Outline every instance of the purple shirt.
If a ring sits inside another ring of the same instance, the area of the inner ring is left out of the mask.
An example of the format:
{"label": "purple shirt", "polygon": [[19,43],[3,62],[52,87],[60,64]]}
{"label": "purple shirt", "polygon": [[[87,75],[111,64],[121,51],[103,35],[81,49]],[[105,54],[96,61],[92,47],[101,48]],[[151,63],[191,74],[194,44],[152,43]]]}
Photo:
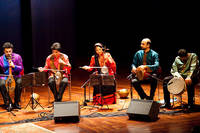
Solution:
{"label": "purple shirt", "polygon": [[[15,77],[21,77],[21,74],[23,73],[21,73],[23,69],[23,65],[21,56],[19,54],[13,53],[12,52],[12,57],[11,55],[12,59],[11,57],[13,64],[14,62],[15,68],[12,68],[12,75]],[[5,54],[1,56],[0,59],[0,67],[3,73],[3,74],[8,75],[9,75],[9,65],[8,60],[5,55]],[[1,79],[4,77],[0,77]]]}

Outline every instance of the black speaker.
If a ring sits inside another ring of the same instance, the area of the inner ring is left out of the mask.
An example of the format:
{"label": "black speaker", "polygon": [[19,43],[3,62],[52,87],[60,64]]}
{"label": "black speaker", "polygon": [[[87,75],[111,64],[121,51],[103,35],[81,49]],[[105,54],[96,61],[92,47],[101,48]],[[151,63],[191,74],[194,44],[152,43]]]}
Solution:
{"label": "black speaker", "polygon": [[158,116],[160,104],[152,100],[144,100],[132,99],[128,108],[127,113],[129,117],[129,119],[141,120],[148,121],[154,121],[158,119]]}
{"label": "black speaker", "polygon": [[55,123],[60,122],[79,122],[80,120],[80,105],[78,101],[68,101],[66,102],[54,102],[54,119]]}

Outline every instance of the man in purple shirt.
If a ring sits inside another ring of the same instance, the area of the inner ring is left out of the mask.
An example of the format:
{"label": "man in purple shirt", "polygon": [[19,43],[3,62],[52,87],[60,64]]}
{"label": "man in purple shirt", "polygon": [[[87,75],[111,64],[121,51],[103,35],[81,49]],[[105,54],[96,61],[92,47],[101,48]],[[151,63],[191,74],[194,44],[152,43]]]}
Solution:
{"label": "man in purple shirt", "polygon": [[[19,105],[22,88],[22,81],[21,76],[23,72],[23,68],[22,59],[20,55],[15,53],[13,53],[13,44],[12,44],[9,42],[5,42],[3,45],[3,49],[4,53],[0,58],[0,68],[2,73],[0,75],[0,90],[3,97],[4,103],[7,110],[17,109],[21,109],[20,105]],[[7,92],[12,90],[13,87],[15,89],[13,89],[15,93],[14,100],[14,104],[12,101],[9,95],[9,92]]]}

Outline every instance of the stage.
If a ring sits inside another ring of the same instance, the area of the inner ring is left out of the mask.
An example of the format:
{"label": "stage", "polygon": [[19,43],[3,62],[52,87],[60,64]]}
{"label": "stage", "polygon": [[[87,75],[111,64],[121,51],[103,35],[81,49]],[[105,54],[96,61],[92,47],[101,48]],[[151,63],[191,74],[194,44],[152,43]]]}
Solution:
{"label": "stage", "polygon": [[[50,101],[48,101],[49,94],[48,93],[48,87],[46,86],[33,88],[35,93],[39,94],[40,98],[38,100],[41,106],[38,105],[35,109],[32,109],[30,105],[27,106],[30,98],[31,92],[31,88],[24,88],[21,99],[22,110],[11,110],[17,116],[15,116],[1,107],[0,110],[0,132],[12,132],[16,131],[27,132],[56,132],[60,133],[65,132],[121,132],[125,133],[132,132],[136,133],[165,132],[170,133],[175,132],[179,133],[185,132],[189,133],[196,128],[199,128],[200,124],[200,112],[199,108],[200,102],[200,88],[197,86],[195,90],[195,99],[196,109],[191,111],[179,108],[181,104],[175,101],[175,107],[172,109],[160,109],[160,112],[156,121],[130,120],[126,112],[131,100],[130,93],[127,99],[121,99],[117,93],[117,104],[100,106],[95,105],[94,107],[91,102],[87,102],[87,106],[84,106],[84,88],[81,88],[85,81],[87,81],[89,77],[89,73],[79,69],[72,69],[71,96],[71,101],[79,101],[80,105],[80,121],[75,123],[74,122],[60,123],[55,123],[53,119],[53,110],[52,106],[53,98],[50,91]],[[123,74],[116,75],[117,86],[117,90],[124,88],[130,89],[130,81],[126,77],[128,76],[128,72]],[[160,82],[157,89],[155,93],[154,101],[162,102],[163,98],[162,84]],[[89,96],[88,86],[86,96],[87,100],[92,100],[92,87],[90,87],[91,91]],[[66,89],[64,94],[63,101],[69,101],[68,89]],[[187,103],[187,92],[183,92],[183,100],[184,104]],[[139,99],[139,97],[133,87],[133,99]],[[149,95],[149,88],[148,83],[142,86]],[[3,104],[2,96],[1,98],[0,104]],[[157,93],[159,88],[159,94]]]}

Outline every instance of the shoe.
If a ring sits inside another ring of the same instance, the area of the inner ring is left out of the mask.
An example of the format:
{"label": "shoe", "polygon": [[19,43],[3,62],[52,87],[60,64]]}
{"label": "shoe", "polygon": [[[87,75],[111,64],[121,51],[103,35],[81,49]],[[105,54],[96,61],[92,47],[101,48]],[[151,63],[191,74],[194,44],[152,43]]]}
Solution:
{"label": "shoe", "polygon": [[13,109],[21,109],[21,107],[18,103],[14,103],[13,105]]}
{"label": "shoe", "polygon": [[3,104],[0,106],[4,109],[5,109],[9,106],[7,104]]}
{"label": "shoe", "polygon": [[58,100],[60,102],[62,99],[61,95],[60,97],[59,95],[57,98],[57,102]]}
{"label": "shoe", "polygon": [[150,96],[146,96],[145,99],[148,100],[153,100]]}
{"label": "shoe", "polygon": [[170,104],[164,104],[160,106],[160,108],[164,108],[171,109],[172,108]]}

